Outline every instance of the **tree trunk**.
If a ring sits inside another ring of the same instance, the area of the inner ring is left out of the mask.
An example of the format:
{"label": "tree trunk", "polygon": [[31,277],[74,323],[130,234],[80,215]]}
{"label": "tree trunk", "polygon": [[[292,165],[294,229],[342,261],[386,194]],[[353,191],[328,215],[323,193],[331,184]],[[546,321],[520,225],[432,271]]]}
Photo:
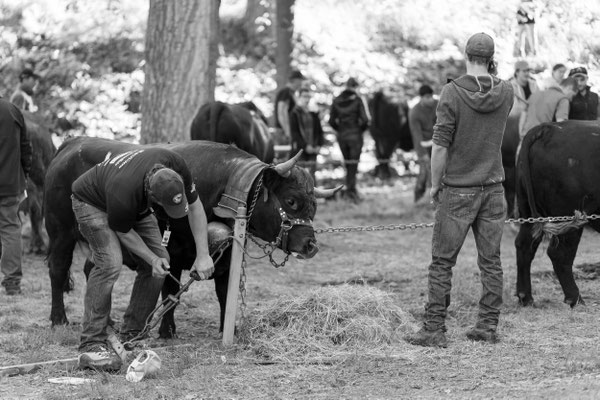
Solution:
{"label": "tree trunk", "polygon": [[205,102],[214,100],[216,65],[218,54],[217,41],[219,0],[150,0],[149,14],[147,25],[145,53],[145,79],[142,102],[141,141],[146,143],[189,140],[190,125],[199,107]]}
{"label": "tree trunk", "polygon": [[275,57],[276,65],[276,81],[279,89],[286,85],[291,67],[291,54],[293,49],[292,45],[293,31],[293,12],[294,0],[277,0],[275,6],[275,27],[276,53]]}

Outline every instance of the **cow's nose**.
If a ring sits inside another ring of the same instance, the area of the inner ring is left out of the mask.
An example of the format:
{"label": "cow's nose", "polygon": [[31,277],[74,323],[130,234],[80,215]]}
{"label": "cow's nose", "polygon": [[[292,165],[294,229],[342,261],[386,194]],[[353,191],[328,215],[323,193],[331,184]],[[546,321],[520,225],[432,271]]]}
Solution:
{"label": "cow's nose", "polygon": [[312,239],[310,239],[306,245],[305,248],[305,252],[306,258],[311,258],[315,256],[319,249],[316,240]]}

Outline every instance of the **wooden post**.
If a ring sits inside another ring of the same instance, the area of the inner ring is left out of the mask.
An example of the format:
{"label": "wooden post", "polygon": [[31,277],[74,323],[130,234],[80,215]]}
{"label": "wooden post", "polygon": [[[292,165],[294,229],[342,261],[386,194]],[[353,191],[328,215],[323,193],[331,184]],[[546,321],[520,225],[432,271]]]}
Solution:
{"label": "wooden post", "polygon": [[232,345],[234,336],[236,315],[238,304],[239,285],[240,281],[241,269],[244,253],[244,248],[246,232],[246,207],[238,207],[237,212],[236,220],[234,228],[234,239],[232,245],[232,252],[230,264],[228,287],[223,333],[223,338],[222,342],[224,346]]}

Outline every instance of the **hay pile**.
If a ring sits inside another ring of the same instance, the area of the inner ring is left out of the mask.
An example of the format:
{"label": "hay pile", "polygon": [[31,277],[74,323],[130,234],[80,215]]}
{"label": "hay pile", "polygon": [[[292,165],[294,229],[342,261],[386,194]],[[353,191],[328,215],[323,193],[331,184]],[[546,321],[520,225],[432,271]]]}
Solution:
{"label": "hay pile", "polygon": [[405,334],[416,331],[418,327],[413,317],[401,309],[390,295],[376,288],[365,286],[342,285],[334,287],[330,286],[314,290],[300,297],[284,297],[253,310],[247,317],[239,331],[240,342],[246,345],[260,357],[270,360],[296,360],[371,354],[380,356],[396,352],[399,344],[405,344],[402,338]]}

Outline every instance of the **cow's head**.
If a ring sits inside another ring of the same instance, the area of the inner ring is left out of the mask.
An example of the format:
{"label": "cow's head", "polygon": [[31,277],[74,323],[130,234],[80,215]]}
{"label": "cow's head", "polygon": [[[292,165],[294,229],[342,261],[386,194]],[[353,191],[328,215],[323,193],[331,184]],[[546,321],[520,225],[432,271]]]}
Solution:
{"label": "cow's head", "polygon": [[[320,197],[324,198],[332,196],[342,187],[334,189],[315,189],[312,177],[306,170],[295,165],[300,154],[284,163],[266,169],[263,173],[262,187],[259,191],[257,202],[250,221],[250,231],[262,239],[271,242],[276,242],[279,248],[300,258],[311,258],[317,253],[318,249],[312,224],[317,208],[316,198]],[[250,201],[254,197],[251,193]]]}

